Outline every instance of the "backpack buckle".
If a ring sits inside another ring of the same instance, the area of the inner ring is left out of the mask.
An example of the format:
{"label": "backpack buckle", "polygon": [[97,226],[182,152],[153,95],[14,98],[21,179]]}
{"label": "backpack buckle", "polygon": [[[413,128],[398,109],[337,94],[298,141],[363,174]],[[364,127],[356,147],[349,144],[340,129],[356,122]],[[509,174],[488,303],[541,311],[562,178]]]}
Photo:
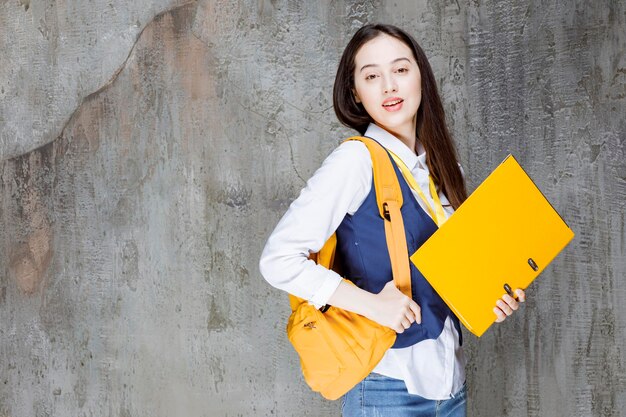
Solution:
{"label": "backpack buckle", "polygon": [[388,203],[384,202],[383,205],[383,214],[385,219],[389,221],[391,221],[390,214],[388,207]]}

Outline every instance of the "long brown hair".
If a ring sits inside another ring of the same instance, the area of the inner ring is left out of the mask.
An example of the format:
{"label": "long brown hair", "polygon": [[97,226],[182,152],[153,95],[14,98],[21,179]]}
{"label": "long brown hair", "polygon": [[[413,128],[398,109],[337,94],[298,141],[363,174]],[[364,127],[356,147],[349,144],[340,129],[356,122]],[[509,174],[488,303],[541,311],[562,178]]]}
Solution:
{"label": "long brown hair", "polygon": [[375,123],[361,103],[357,103],[353,95],[355,62],[355,56],[362,45],[384,33],[394,37],[406,44],[412,51],[420,71],[422,96],[416,119],[416,136],[425,147],[427,164],[438,191],[442,190],[454,208],[456,210],[467,197],[464,179],[457,162],[456,148],[446,125],[444,109],[438,91],[435,78],[425,53],[413,37],[398,27],[387,24],[366,24],[355,33],[343,52],[338,68],[333,90],[333,103],[335,112],[340,122],[356,130],[363,136],[369,123]]}

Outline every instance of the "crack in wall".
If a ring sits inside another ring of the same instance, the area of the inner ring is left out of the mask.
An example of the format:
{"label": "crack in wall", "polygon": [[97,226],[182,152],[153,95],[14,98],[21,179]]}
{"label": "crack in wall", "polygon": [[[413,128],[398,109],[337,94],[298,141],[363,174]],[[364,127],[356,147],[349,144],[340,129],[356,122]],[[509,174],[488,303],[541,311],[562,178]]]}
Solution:
{"label": "crack in wall", "polygon": [[153,16],[143,27],[136,37],[135,41],[131,47],[127,56],[109,79],[99,88],[83,97],[61,128],[60,133],[50,140],[37,146],[37,147],[17,155],[13,155],[0,161],[1,162],[12,160],[37,151],[43,148],[53,142],[63,137],[64,134],[67,127],[81,108],[85,102],[101,93],[114,84],[117,79],[126,67],[129,60],[132,57],[136,47],[140,40],[145,30],[153,24],[159,18],[167,14],[186,7],[192,4],[198,4],[198,0],[192,0],[160,12]]}

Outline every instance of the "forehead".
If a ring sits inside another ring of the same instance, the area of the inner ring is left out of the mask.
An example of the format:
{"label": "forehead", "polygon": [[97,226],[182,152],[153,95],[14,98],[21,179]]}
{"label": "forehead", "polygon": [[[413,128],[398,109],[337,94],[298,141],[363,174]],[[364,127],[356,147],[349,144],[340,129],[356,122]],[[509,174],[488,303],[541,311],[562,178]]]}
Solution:
{"label": "forehead", "polygon": [[382,66],[387,65],[397,58],[404,57],[408,58],[414,63],[413,53],[410,48],[403,42],[393,37],[386,34],[382,34],[368,41],[359,48],[355,57],[355,70],[358,72],[363,65],[373,64]]}

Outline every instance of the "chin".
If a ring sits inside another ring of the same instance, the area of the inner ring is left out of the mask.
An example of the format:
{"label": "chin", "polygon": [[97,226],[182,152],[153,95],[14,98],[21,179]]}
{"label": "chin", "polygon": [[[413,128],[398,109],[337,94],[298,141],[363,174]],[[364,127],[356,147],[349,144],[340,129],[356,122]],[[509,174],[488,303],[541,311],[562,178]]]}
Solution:
{"label": "chin", "polygon": [[412,119],[408,117],[404,117],[392,118],[386,117],[388,118],[382,118],[380,123],[376,122],[386,128],[390,130],[396,130],[401,127],[408,123],[412,123]]}

